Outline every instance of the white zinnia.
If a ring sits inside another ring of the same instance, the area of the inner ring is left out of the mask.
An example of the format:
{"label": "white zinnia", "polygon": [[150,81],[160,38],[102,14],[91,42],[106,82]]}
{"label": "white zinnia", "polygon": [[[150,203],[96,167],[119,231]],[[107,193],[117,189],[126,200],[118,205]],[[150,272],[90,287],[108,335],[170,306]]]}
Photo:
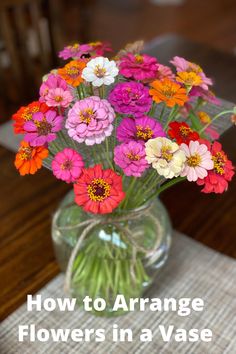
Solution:
{"label": "white zinnia", "polygon": [[98,87],[99,87],[104,84],[104,85],[108,85],[112,84],[115,80],[114,78],[118,75],[119,70],[117,66],[116,65],[115,61],[109,61],[109,59],[104,57],[97,57],[90,60],[85,67],[82,72],[82,78],[88,82],[91,82],[93,86]]}
{"label": "white zinnia", "polygon": [[186,162],[186,157],[183,151],[181,151],[177,143],[171,141],[171,140],[164,137],[156,137],[158,138],[148,140],[145,144],[146,158],[149,164],[152,164],[152,167],[157,170],[158,174],[164,177],[170,179],[179,176],[184,166],[185,160]]}

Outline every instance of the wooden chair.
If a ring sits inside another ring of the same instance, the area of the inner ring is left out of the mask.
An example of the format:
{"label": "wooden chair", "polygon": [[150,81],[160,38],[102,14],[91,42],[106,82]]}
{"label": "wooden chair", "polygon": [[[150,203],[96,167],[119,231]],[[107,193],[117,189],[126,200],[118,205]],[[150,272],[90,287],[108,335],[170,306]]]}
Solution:
{"label": "wooden chair", "polygon": [[[12,101],[21,101],[25,98],[29,99],[35,95],[34,88],[40,83],[42,75],[48,72],[56,63],[56,52],[64,46],[62,11],[61,0],[1,0],[0,5],[0,74],[1,80],[0,85],[2,89],[1,95]],[[4,80],[4,85],[1,84]]]}

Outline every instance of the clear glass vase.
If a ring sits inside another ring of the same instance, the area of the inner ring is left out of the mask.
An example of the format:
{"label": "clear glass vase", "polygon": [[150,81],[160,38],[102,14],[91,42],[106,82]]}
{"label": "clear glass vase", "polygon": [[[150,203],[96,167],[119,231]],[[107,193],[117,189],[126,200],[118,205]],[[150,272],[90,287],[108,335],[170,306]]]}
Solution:
{"label": "clear glass vase", "polygon": [[[117,210],[110,214],[101,216],[86,213],[73,202],[74,195],[72,190],[64,199],[53,218],[52,229],[52,236],[56,257],[61,268],[69,277],[69,289],[71,296],[77,297],[79,306],[86,295],[93,299],[102,297],[106,302],[106,309],[102,312],[95,312],[96,314],[105,316],[120,315],[123,311],[113,311],[113,306],[117,294],[123,294],[127,302],[131,298],[141,297],[145,291],[152,283],[158,272],[166,261],[171,243],[171,224],[166,210],[158,198],[139,208],[131,210]],[[79,248],[74,253],[75,247]],[[68,274],[68,267],[71,268]],[[71,258],[74,252],[73,260]]]}

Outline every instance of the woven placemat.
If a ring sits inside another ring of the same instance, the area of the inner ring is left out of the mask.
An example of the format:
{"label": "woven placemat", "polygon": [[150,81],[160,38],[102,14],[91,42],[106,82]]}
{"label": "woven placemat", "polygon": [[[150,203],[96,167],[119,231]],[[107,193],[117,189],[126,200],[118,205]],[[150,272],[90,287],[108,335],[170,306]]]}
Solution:
{"label": "woven placemat", "polygon": [[[188,317],[180,317],[174,312],[152,312],[148,309],[144,312],[136,311],[120,317],[108,319],[94,316],[79,309],[73,312],[61,312],[57,309],[53,312],[27,312],[25,304],[2,322],[0,333],[0,354],[71,354],[75,353],[86,354],[158,354],[227,354],[234,354],[236,350],[236,261],[212,250],[191,239],[176,232],[174,238],[170,256],[166,266],[162,269],[153,286],[146,296],[152,298],[157,297],[162,299],[172,297],[177,299],[185,297],[193,298],[197,297],[203,298],[205,305],[203,312],[192,312]],[[68,328],[72,329],[77,328],[104,328],[106,332],[106,340],[100,343],[96,341],[76,343],[72,341],[65,342],[18,342],[18,324],[24,325],[35,324],[37,328]],[[173,340],[167,343],[162,340],[159,330],[159,325],[167,326],[171,325],[188,330],[192,328],[202,329],[207,328],[211,329],[213,334],[212,342],[177,342]],[[61,274],[52,281],[39,292],[43,299],[50,297],[56,298],[63,296],[63,275]],[[117,324],[121,328],[129,328],[133,330],[134,342],[112,342],[110,334],[113,324]],[[140,342],[138,336],[142,328],[150,328],[153,332],[153,342]]]}

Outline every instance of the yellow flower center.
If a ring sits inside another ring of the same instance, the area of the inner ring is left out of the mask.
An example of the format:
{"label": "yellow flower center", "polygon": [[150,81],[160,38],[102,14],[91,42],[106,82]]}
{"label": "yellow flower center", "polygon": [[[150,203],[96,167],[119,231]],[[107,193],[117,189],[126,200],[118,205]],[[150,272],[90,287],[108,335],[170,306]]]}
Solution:
{"label": "yellow flower center", "polygon": [[140,160],[140,156],[138,155],[134,155],[134,154],[130,152],[131,153],[127,153],[126,156],[129,160],[134,161],[139,161]]}
{"label": "yellow flower center", "polygon": [[21,147],[19,150],[20,155],[20,159],[26,161],[26,160],[30,160],[32,155],[32,150],[34,150],[30,147]]}
{"label": "yellow flower center", "polygon": [[105,199],[110,195],[110,191],[111,187],[110,186],[104,179],[100,178],[98,179],[94,179],[90,185],[88,185],[87,190],[89,197],[92,201],[101,202]]}
{"label": "yellow flower center", "polygon": [[45,118],[44,119],[43,121],[36,121],[34,122],[37,128],[37,131],[38,135],[46,135],[50,133],[52,128],[51,124],[47,122]]}
{"label": "yellow flower center", "polygon": [[166,145],[164,145],[163,147],[162,145],[161,152],[161,157],[168,162],[170,162],[172,159],[173,157],[173,153],[172,155],[170,146]]}
{"label": "yellow flower center", "polygon": [[162,91],[163,95],[168,98],[171,98],[176,94],[177,90],[175,86],[173,86],[165,85],[164,87],[163,85]]}
{"label": "yellow flower center", "polygon": [[96,67],[94,71],[94,73],[98,78],[102,78],[104,77],[106,73],[106,69],[101,67],[100,65],[96,65]]}
{"label": "yellow flower center", "polygon": [[80,112],[80,120],[88,125],[91,121],[91,119],[92,119],[94,115],[94,111],[90,108],[87,108],[87,109]]}
{"label": "yellow flower center", "polygon": [[69,76],[73,77],[77,77],[79,75],[79,71],[78,67],[74,66],[67,66],[69,67],[65,67],[66,72]]}
{"label": "yellow flower center", "polygon": [[71,160],[67,160],[59,166],[62,168],[60,169],[65,170],[71,170],[71,169],[73,166],[73,164]]}
{"label": "yellow flower center", "polygon": [[20,116],[26,121],[30,121],[32,119],[32,115],[37,112],[39,111],[39,107],[36,106],[31,109],[27,108],[23,114]]}
{"label": "yellow flower center", "polygon": [[190,72],[185,71],[183,72],[178,72],[177,81],[178,81],[185,84],[187,86],[197,86],[202,83],[202,79],[199,75],[192,71]]}
{"label": "yellow flower center", "polygon": [[193,132],[191,128],[190,127],[180,126],[180,127],[179,129],[182,136],[186,137],[191,133]]}
{"label": "yellow flower center", "polygon": [[217,152],[213,157],[212,155],[212,159],[214,163],[214,169],[218,174],[223,175],[224,173],[224,168],[223,168],[225,164],[226,160],[226,158],[221,152]]}
{"label": "yellow flower center", "polygon": [[140,64],[143,63],[144,59],[143,61],[143,56],[139,54],[135,55],[135,58],[136,62]]}
{"label": "yellow flower center", "polygon": [[55,98],[54,98],[56,102],[61,102],[63,99],[63,97],[58,95],[59,96],[55,96]]}
{"label": "yellow flower center", "polygon": [[142,140],[146,141],[152,138],[153,136],[153,131],[149,128],[151,127],[147,126],[145,128],[139,125],[137,125],[136,128],[137,130],[136,135],[138,139],[142,139]]}
{"label": "yellow flower center", "polygon": [[195,167],[199,165],[201,161],[201,156],[197,153],[187,158],[187,162],[188,166],[193,167]]}

